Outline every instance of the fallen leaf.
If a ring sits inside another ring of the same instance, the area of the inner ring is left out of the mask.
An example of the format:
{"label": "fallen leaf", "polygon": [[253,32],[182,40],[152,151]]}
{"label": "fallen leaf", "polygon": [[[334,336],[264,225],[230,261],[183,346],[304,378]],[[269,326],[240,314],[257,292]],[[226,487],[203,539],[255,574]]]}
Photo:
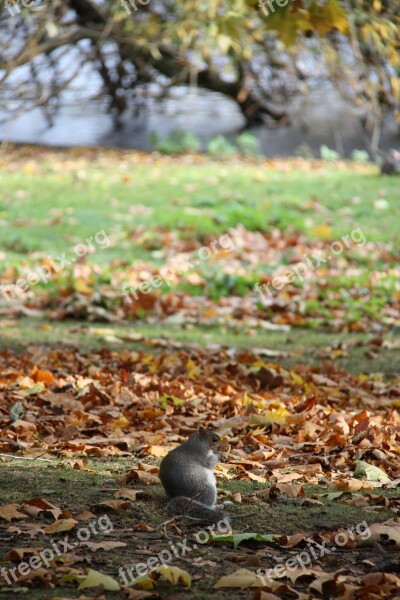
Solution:
{"label": "fallen leaf", "polygon": [[354,478],[360,478],[364,479],[368,481],[376,482],[387,483],[391,481],[390,477],[383,471],[379,468],[364,461],[357,461],[356,467],[354,473]]}
{"label": "fallen leaf", "polygon": [[71,518],[67,519],[63,519],[55,521],[54,523],[44,528],[44,532],[47,534],[51,534],[63,532],[72,530],[79,522],[74,519]]}
{"label": "fallen leaf", "polygon": [[362,546],[366,546],[373,545],[378,542],[388,548],[390,547],[395,548],[400,548],[400,523],[392,522],[388,522],[384,523],[376,523],[369,525],[365,532],[367,534],[371,534],[367,538],[365,534],[356,536],[357,545]]}
{"label": "fallen leaf", "polygon": [[94,552],[100,549],[107,551],[113,550],[113,549],[127,546],[126,542],[112,541],[107,541],[95,542],[87,541],[79,543],[81,546],[85,546]]}
{"label": "fallen leaf", "polygon": [[28,556],[32,556],[38,553],[40,549],[38,548],[33,548],[30,547],[26,548],[14,548],[8,552],[5,556],[5,560],[8,561],[16,561],[14,560],[20,561],[24,558]]}
{"label": "fallen leaf", "polygon": [[20,505],[16,504],[5,505],[0,507],[0,518],[10,521],[13,519],[24,519],[29,517],[20,511]]}
{"label": "fallen leaf", "polygon": [[34,498],[23,502],[21,506],[29,515],[33,517],[37,516],[41,512],[45,511],[52,514],[55,520],[62,514],[62,510],[58,507],[51,503],[41,498]]}
{"label": "fallen leaf", "polygon": [[156,484],[160,484],[159,478],[155,475],[146,471],[135,469],[130,470],[123,478],[123,483],[128,483],[131,481],[139,481],[145,485]]}
{"label": "fallen leaf", "polygon": [[137,501],[137,496],[140,495],[145,495],[145,492],[142,490],[135,490],[128,488],[120,488],[120,489],[116,491],[115,496],[117,498],[125,498],[133,502]]}
{"label": "fallen leaf", "polygon": [[119,591],[120,587],[119,583],[113,578],[111,576],[105,575],[98,571],[90,569],[89,568],[85,577],[80,578],[80,583],[78,589],[83,589],[101,586],[108,591]]}
{"label": "fallen leaf", "polygon": [[191,588],[191,577],[186,571],[178,567],[168,566],[165,565],[152,570],[143,576],[136,578],[132,584],[147,589],[152,589],[154,582],[160,579],[163,581],[168,581],[174,585],[180,584],[188,588]]}
{"label": "fallen leaf", "polygon": [[234,550],[235,549],[244,541],[249,541],[264,542],[271,543],[275,541],[277,536],[273,534],[248,533],[238,534],[222,534],[222,535],[211,532],[209,540],[216,542],[226,542],[233,543]]}
{"label": "fallen leaf", "polygon": [[246,569],[240,569],[229,575],[223,576],[217,581],[213,587],[216,589],[225,588],[223,587],[232,588],[236,588],[247,589],[253,587],[265,587],[265,584],[262,579],[253,572]]}

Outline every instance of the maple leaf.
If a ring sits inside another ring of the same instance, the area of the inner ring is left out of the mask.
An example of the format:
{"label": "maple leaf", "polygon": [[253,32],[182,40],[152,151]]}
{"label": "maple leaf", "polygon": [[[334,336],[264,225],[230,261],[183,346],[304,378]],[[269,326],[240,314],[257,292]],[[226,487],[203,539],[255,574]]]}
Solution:
{"label": "maple leaf", "polygon": [[0,518],[10,521],[13,519],[23,519],[28,518],[28,515],[20,511],[20,505],[14,504],[9,504],[7,505],[0,506]]}

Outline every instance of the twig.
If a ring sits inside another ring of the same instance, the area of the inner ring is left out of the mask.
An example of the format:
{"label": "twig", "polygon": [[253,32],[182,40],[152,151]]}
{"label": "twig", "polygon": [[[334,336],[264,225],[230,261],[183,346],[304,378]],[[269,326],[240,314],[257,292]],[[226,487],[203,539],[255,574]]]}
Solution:
{"label": "twig", "polygon": [[161,528],[161,527],[165,527],[167,525],[171,523],[177,519],[182,519],[183,517],[183,515],[176,515],[171,518],[160,524],[156,529],[157,530]]}
{"label": "twig", "polygon": [[259,514],[255,511],[252,512],[243,514],[240,514],[234,515],[230,514],[228,515],[230,519],[246,518],[252,516]]}
{"label": "twig", "polygon": [[28,446],[14,440],[8,438],[4,438],[0,437],[0,443],[6,443],[12,446],[16,447],[20,449],[24,449],[25,450]]}
{"label": "twig", "polygon": [[[33,458],[33,460],[37,460],[42,459],[40,458],[49,452],[46,451]],[[50,459],[45,459],[48,460],[52,460]]]}
{"label": "twig", "polygon": [[175,515],[175,516],[168,520],[164,522],[158,527],[155,529],[158,530],[162,527],[163,527],[163,531],[164,535],[167,539],[171,539],[171,538],[168,534],[166,527],[169,524],[175,521],[175,520],[179,520],[183,518],[183,515]]}
{"label": "twig", "polygon": [[10,454],[8,454],[0,453],[0,457],[11,458],[9,459],[20,460],[29,460],[33,461],[36,460],[48,462],[54,462],[54,459],[47,459],[36,457],[31,457],[17,456]]}

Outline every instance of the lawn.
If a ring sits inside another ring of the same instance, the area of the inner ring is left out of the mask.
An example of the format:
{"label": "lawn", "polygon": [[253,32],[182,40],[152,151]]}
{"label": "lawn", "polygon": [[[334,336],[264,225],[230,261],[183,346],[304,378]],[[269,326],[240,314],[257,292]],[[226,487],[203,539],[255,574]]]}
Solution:
{"label": "lawn", "polygon": [[[0,567],[10,570],[68,534],[74,541],[81,528],[105,513],[113,521],[113,531],[94,538],[18,581],[16,595],[28,598],[149,598],[151,582],[144,582],[144,589],[116,587],[120,565],[130,565],[163,551],[170,544],[186,538],[193,547],[198,524],[168,518],[157,474],[160,457],[200,425],[212,423],[228,438],[231,447],[226,462],[218,467],[218,488],[233,518],[233,534],[255,534],[252,538],[214,540],[172,563],[190,574],[191,590],[182,583],[153,582],[161,598],[251,598],[265,600],[280,597],[354,597],[382,589],[382,597],[392,597],[397,583],[399,548],[398,520],[400,356],[399,178],[381,177],[376,166],[294,159],[213,161],[201,155],[170,157],[125,151],[81,149],[63,150],[8,146],[0,156]],[[325,542],[331,554],[259,591],[247,590],[258,569],[270,569]],[[343,548],[333,540],[362,523],[371,525],[371,543],[352,537]],[[98,572],[100,586],[86,588],[88,567]],[[354,477],[365,462],[380,470]],[[0,597],[11,597],[11,589],[0,580]],[[46,273],[48,281],[35,281],[33,273]]]}
{"label": "lawn", "polygon": [[[123,322],[147,336],[194,339],[201,344],[213,343],[264,346],[274,350],[304,351],[307,361],[312,360],[316,347],[331,348],[345,344],[344,352],[331,353],[346,367],[355,368],[353,354],[360,361],[359,370],[392,371],[395,361],[387,362],[387,354],[398,357],[397,337],[400,325],[398,227],[400,208],[398,179],[380,176],[376,166],[301,160],[213,161],[199,155],[173,158],[122,151],[88,150],[53,151],[30,147],[10,148],[3,154],[0,175],[0,284],[9,285],[47,264],[62,266],[62,255],[70,264],[48,280],[28,287],[22,301],[6,302],[0,297],[0,312],[7,320],[3,329],[3,344],[32,342],[59,330],[61,320],[106,321],[108,330],[116,329],[118,338],[124,330]],[[330,244],[338,241],[344,246],[343,252],[280,289],[260,299],[253,286],[270,284],[276,275],[308,258],[313,266],[319,265],[314,255],[328,255]],[[173,274],[170,283],[126,301],[122,290],[135,290],[166,266]],[[234,250],[216,253],[189,269],[186,264],[204,247],[228,233]],[[64,325],[65,341],[92,344],[92,335],[77,336],[80,329]],[[385,342],[368,348],[368,341],[385,333],[389,336]],[[76,248],[93,247],[81,260],[76,255]],[[352,241],[349,235],[356,230],[360,232]],[[339,241],[346,235],[350,247]],[[31,319],[18,322],[28,312]]]}
{"label": "lawn", "polygon": [[[399,234],[397,225],[400,215],[398,181],[394,178],[380,176],[377,167],[296,160],[242,161],[214,162],[202,157],[154,157],[143,154],[111,151],[49,151],[30,148],[22,152],[17,148],[2,159],[0,216],[2,228],[2,249],[7,250],[7,262],[20,261],[24,255],[34,252],[56,254],[102,230],[115,237],[115,243],[106,254],[96,256],[96,261],[105,264],[114,258],[121,259],[121,249],[126,260],[141,258],[154,260],[153,254],[128,236],[141,226],[148,234],[161,228],[180,232],[200,240],[210,234],[216,235],[240,224],[250,230],[269,232],[275,228],[303,232],[308,240],[317,237],[337,239],[359,226],[370,242],[395,242]],[[40,227],[46,227],[46,235],[40,235]]]}

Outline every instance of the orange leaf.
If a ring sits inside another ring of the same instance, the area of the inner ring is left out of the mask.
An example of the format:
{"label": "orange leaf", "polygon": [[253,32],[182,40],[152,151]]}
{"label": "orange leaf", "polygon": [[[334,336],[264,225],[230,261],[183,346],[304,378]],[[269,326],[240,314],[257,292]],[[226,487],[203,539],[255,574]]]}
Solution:
{"label": "orange leaf", "polygon": [[36,382],[41,382],[47,384],[47,385],[54,384],[56,380],[55,379],[53,375],[50,371],[44,371],[40,370],[37,366],[35,366],[32,371],[30,375],[31,379]]}

